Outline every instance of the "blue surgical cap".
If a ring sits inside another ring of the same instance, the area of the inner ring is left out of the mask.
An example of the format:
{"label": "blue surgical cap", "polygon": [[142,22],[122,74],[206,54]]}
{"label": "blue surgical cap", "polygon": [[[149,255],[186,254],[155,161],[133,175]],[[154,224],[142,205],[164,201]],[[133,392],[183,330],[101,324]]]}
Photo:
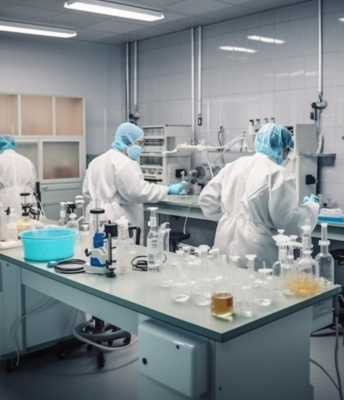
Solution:
{"label": "blue surgical cap", "polygon": [[254,148],[256,152],[262,153],[267,155],[271,157],[280,165],[283,160],[280,154],[281,152],[287,148],[292,149],[294,148],[294,144],[291,133],[284,127],[280,125],[272,123],[269,123],[262,126],[259,130],[256,136],[254,144]]}
{"label": "blue surgical cap", "polygon": [[111,145],[111,147],[121,151],[127,150],[130,145],[134,144],[138,140],[144,136],[142,129],[132,123],[126,122],[119,125],[115,134],[114,141]]}
{"label": "blue surgical cap", "polygon": [[10,150],[8,149],[15,150],[17,146],[14,137],[11,135],[0,135],[0,153],[1,153],[5,150]]}

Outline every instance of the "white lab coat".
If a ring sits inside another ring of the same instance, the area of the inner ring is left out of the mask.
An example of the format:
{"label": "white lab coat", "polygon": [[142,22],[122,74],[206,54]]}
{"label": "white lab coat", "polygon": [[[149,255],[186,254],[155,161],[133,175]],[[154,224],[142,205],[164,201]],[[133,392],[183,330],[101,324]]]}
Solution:
{"label": "white lab coat", "polygon": [[97,193],[99,202],[98,207],[105,209],[105,214],[100,214],[99,221],[106,221],[110,220],[113,222],[124,216],[128,219],[129,223],[141,227],[141,243],[142,241],[144,224],[143,211],[143,203],[147,202],[152,203],[157,202],[167,197],[167,187],[154,184],[144,181],[142,172],[137,162],[132,160],[124,154],[115,149],[110,149],[105,153],[92,160],[87,170],[83,185],[83,194],[91,200],[86,210],[87,218],[90,218],[89,210],[95,208]]}
{"label": "white lab coat", "polygon": [[29,159],[17,153],[13,150],[4,150],[2,154],[0,154],[0,200],[5,210],[7,207],[14,208],[19,218],[22,212],[21,202],[25,201],[20,195],[20,193],[31,193],[27,198],[27,202],[32,204],[35,200],[33,194],[35,190],[36,176],[35,167]]}
{"label": "white lab coat", "polygon": [[262,266],[262,262],[266,262],[266,267],[271,267],[278,257],[278,250],[272,236],[276,234],[276,229],[285,229],[285,234],[302,236],[300,226],[304,225],[306,218],[310,219],[311,229],[315,227],[320,206],[312,200],[298,207],[295,182],[290,174],[283,166],[279,166],[266,155],[257,153],[251,157],[243,157],[234,162],[227,164],[206,186],[201,193],[199,200],[199,204],[205,216],[215,218],[219,220],[216,232],[214,246],[220,249],[223,254],[241,256],[241,266],[246,264],[245,254],[257,254],[257,265]]}

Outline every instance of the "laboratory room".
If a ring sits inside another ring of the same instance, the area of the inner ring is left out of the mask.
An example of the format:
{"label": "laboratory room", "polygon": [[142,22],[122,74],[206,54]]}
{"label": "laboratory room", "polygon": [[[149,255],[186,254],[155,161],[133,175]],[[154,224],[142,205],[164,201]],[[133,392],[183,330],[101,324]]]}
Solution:
{"label": "laboratory room", "polygon": [[0,398],[6,400],[49,399],[192,400],[344,400],[344,289],[344,0],[124,0],[0,0]]}

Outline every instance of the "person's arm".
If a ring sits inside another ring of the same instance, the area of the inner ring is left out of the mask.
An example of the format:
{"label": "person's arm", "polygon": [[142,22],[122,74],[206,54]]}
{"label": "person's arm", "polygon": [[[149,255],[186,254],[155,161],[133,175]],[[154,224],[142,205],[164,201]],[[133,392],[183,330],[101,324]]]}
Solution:
{"label": "person's arm", "polygon": [[319,210],[319,204],[311,200],[299,206],[297,202],[297,195],[294,181],[290,178],[279,183],[274,187],[272,189],[270,193],[269,206],[269,212],[272,222],[276,229],[285,229],[285,234],[289,235],[294,234],[300,237],[302,233],[301,226],[305,224],[306,220],[309,219],[312,230],[316,227]]}
{"label": "person's arm", "polygon": [[215,219],[219,220],[222,216],[221,205],[221,197],[222,187],[223,173],[224,169],[222,169],[203,189],[200,195],[198,203],[201,208],[203,213],[206,217]]}
{"label": "person's arm", "polygon": [[168,190],[167,186],[159,185],[145,181],[142,176],[138,165],[136,166],[133,161],[124,164],[121,168],[117,170],[115,175],[116,187],[121,196],[129,203],[134,203],[138,204],[145,203],[152,203],[157,202],[167,197]]}

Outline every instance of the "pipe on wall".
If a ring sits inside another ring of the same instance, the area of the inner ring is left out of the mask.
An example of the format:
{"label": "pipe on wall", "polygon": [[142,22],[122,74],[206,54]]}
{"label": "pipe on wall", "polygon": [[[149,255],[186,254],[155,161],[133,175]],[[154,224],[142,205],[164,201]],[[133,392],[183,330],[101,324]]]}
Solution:
{"label": "pipe on wall", "polygon": [[129,78],[130,80],[129,71],[129,53],[130,49],[129,46],[129,42],[126,42],[126,118],[129,123],[130,107],[130,85]]}
{"label": "pipe on wall", "polygon": [[194,52],[195,54],[194,35],[194,28],[191,28],[191,109],[192,129],[192,144],[195,144],[195,92],[194,77],[195,61],[195,57]]}
{"label": "pipe on wall", "polygon": [[202,88],[201,84],[202,78],[202,63],[201,65],[202,59],[202,26],[199,26],[198,31],[198,83],[198,117],[197,115],[198,126],[202,126]]}
{"label": "pipe on wall", "polygon": [[137,86],[138,88],[137,81],[137,75],[138,63],[137,50],[138,48],[137,41],[134,41],[134,114],[135,116],[138,112],[138,105]]}

